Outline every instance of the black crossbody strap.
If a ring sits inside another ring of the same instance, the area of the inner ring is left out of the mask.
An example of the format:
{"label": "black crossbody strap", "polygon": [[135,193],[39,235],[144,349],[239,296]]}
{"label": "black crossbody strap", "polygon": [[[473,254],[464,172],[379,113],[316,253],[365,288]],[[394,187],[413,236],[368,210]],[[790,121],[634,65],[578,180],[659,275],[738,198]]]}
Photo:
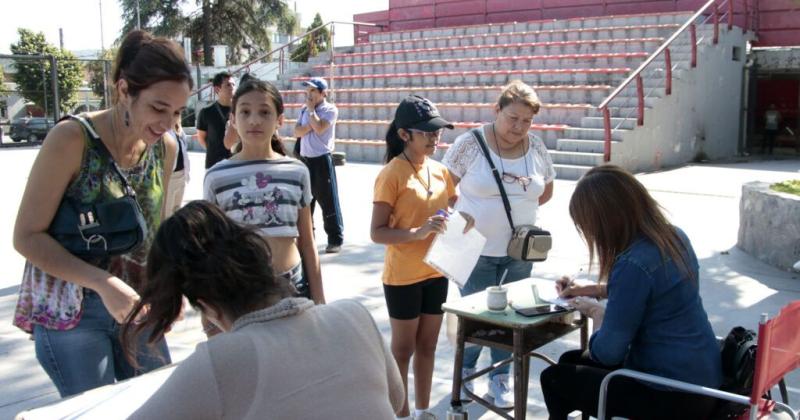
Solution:
{"label": "black crossbody strap", "polygon": [[137,196],[134,190],[130,185],[126,177],[122,172],[105,145],[91,125],[82,116],[70,115],[65,117],[79,122],[84,128],[101,155],[110,161],[112,168],[122,184],[124,193],[129,196],[133,197]]}
{"label": "black crossbody strap", "polygon": [[511,214],[511,207],[499,173],[491,158],[489,150],[484,137],[479,128],[475,128],[470,131],[476,139],[483,152],[483,153],[487,160],[499,189],[504,207],[507,218],[512,231],[514,230],[514,226]]}

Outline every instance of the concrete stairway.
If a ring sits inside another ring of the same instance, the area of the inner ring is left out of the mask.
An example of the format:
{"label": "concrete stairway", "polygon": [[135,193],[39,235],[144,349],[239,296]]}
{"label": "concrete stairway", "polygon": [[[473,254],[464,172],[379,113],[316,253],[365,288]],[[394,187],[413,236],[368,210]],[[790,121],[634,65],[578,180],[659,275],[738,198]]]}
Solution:
{"label": "concrete stairway", "polygon": [[[354,46],[351,52],[335,55],[334,100],[340,110],[336,133],[338,151],[346,152],[348,160],[380,162],[384,152],[383,139],[397,103],[408,94],[419,94],[436,102],[443,116],[455,123],[457,129],[445,131],[439,157],[458,135],[471,128],[493,120],[493,105],[502,85],[517,78],[534,87],[544,104],[530,129],[546,142],[560,178],[577,179],[590,168],[603,162],[603,119],[596,107],[669,36],[691,16],[692,12],[653,14],[457,27],[372,34],[369,43]],[[330,78],[329,56],[315,58],[303,74],[281,80],[287,119],[281,132],[289,140],[304,97],[299,83],[310,75]],[[635,128],[637,100],[634,83],[611,104],[612,142],[622,142],[624,132]],[[664,93],[663,59],[659,57],[651,67],[656,70],[644,73],[645,104],[649,109]],[[671,49],[673,74],[688,66],[690,47],[688,35],[678,39]],[[697,38],[710,33],[711,27],[699,26]]]}

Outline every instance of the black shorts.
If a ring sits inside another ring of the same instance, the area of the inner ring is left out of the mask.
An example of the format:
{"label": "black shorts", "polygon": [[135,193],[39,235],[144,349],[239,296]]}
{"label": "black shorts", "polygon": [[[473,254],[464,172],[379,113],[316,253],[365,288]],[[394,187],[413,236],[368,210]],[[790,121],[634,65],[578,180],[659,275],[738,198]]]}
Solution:
{"label": "black shorts", "polygon": [[448,289],[448,280],[443,277],[439,277],[424,280],[414,284],[401,286],[383,285],[385,297],[390,318],[401,320],[409,320],[417,318],[421,314],[439,315],[443,314],[441,307],[446,300]]}

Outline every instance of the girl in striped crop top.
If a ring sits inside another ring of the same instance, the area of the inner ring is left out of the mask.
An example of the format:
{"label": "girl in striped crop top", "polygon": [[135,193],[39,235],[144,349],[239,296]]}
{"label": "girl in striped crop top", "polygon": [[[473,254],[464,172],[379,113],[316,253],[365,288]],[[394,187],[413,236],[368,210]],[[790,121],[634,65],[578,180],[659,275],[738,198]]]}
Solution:
{"label": "girl in striped crop top", "polygon": [[298,160],[287,157],[277,131],[283,121],[283,103],[280,93],[273,85],[256,79],[249,79],[237,89],[232,102],[231,121],[239,135],[240,143],[234,147],[235,154],[229,159],[219,162],[207,171],[204,181],[204,198],[220,207],[229,217],[241,223],[255,227],[269,242],[272,252],[272,263],[276,271],[293,282],[300,295],[310,298],[319,304],[325,302],[318,256],[312,232],[310,180],[307,168]]}

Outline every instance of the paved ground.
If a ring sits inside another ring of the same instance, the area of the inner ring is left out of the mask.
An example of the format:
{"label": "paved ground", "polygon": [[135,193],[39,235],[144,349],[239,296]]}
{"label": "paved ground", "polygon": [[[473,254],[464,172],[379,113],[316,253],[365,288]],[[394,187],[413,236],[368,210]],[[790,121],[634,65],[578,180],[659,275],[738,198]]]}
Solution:
{"label": "paved ground", "polygon": [[[758,261],[736,248],[740,191],[743,183],[755,180],[776,181],[800,177],[800,159],[719,164],[692,165],[673,170],[638,176],[668,212],[672,221],[686,231],[692,240],[701,264],[701,292],[716,333],[723,336],[734,324],[755,327],[760,313],[775,314],[780,307],[793,300],[800,299],[800,275],[780,271]],[[59,397],[35,359],[32,342],[11,323],[23,262],[11,247],[11,234],[20,198],[36,149],[0,149],[0,196],[4,199],[0,209],[0,247],[0,262],[4,275],[0,277],[0,419],[12,418],[18,411],[52,402]],[[368,231],[373,180],[380,169],[378,165],[349,163],[339,171],[346,235],[346,243],[342,254],[321,256],[327,299],[354,298],[368,306],[387,340],[391,336],[380,283],[383,248],[370,242]],[[568,217],[567,204],[575,183],[571,181],[556,181],[554,199],[540,210],[540,223],[553,232],[555,243],[549,260],[536,266],[534,272],[536,276],[553,279],[562,274],[570,274],[587,265],[588,254]],[[442,419],[448,406],[452,372],[453,350],[443,329],[440,338],[432,396],[435,413]],[[174,361],[184,359],[202,338],[197,314],[191,313],[168,337]],[[543,366],[540,361],[534,361],[531,373],[528,418],[546,418],[537,378]],[[203,168],[202,155],[192,153],[193,174],[186,199],[200,198]],[[544,347],[544,353],[556,357],[564,351],[578,346],[578,335],[574,334]],[[790,399],[797,405],[800,398],[800,374],[789,377]],[[492,419],[499,418],[472,404],[469,416],[474,419]],[[457,296],[457,291],[451,287],[450,298]]]}

